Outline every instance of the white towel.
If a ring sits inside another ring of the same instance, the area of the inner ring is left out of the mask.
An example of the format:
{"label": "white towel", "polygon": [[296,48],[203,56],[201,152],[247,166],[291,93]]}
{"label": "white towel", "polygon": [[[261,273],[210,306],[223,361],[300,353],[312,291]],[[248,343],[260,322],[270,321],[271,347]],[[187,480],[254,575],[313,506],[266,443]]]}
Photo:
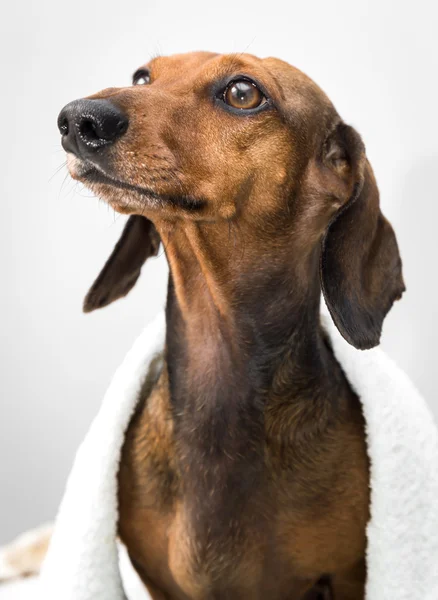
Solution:
{"label": "white towel", "polygon": [[[345,342],[329,319],[325,325],[332,341],[334,351],[352,386],[360,396],[366,421],[368,450],[371,461],[371,519],[368,525],[367,576],[366,600],[438,600],[438,432],[428,407],[406,375],[379,349],[358,351]],[[49,600],[137,600],[148,597],[131,575],[123,586],[120,572],[116,534],[118,516],[117,505],[117,474],[124,435],[137,401],[139,391],[152,360],[164,348],[165,316],[161,314],[141,334],[117,371],[105,396],[102,406],[77,454],[58,516],[54,535],[43,570],[41,582],[42,598]]]}

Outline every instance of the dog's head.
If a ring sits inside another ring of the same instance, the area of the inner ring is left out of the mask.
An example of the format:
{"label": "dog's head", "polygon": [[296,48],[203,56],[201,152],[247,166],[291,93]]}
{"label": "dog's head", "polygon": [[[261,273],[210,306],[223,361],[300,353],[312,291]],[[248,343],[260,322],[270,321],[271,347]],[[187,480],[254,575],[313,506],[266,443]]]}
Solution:
{"label": "dog's head", "polygon": [[207,52],[156,58],[136,72],[131,87],[105,90],[86,99],[70,103],[60,113],[58,122],[71,176],[79,180],[120,212],[132,215],[115,250],[86,298],[85,311],[101,307],[124,295],[132,288],[146,259],[157,252],[160,241],[153,223],[160,220],[237,221],[277,223],[288,228],[288,219],[293,221],[292,231],[304,241],[307,249],[320,248],[320,272],[321,286],[333,319],[344,337],[357,348],[368,348],[378,344],[384,318],[393,303],[404,292],[400,258],[393,230],[380,211],[378,189],[360,137],[354,129],[343,123],[330,101],[318,86],[300,71],[277,59],[261,59],[248,55],[218,55]]}

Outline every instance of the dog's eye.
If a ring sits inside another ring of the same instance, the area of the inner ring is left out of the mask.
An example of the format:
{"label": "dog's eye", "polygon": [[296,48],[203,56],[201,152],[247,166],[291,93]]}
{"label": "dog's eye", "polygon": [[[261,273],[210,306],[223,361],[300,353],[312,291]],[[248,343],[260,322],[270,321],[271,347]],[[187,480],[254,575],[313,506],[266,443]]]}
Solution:
{"label": "dog's eye", "polygon": [[267,100],[256,84],[251,81],[245,79],[232,81],[224,91],[223,99],[225,103],[233,107],[233,108],[245,110],[254,109],[264,104]]}
{"label": "dog's eye", "polygon": [[149,70],[145,69],[138,69],[133,76],[133,85],[147,85],[151,83],[151,76]]}

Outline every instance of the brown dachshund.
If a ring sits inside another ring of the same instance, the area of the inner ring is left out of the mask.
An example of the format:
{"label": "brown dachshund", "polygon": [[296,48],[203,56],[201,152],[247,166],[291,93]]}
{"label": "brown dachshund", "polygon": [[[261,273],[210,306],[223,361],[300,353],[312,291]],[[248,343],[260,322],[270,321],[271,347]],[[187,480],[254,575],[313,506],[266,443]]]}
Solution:
{"label": "brown dachshund", "polygon": [[378,189],[359,134],[342,121],[327,96],[307,76],[279,59],[200,53],[156,58],[136,72],[132,87],[107,89],[89,98],[68,104],[58,116],[70,173],[119,212],[131,215],[116,248],[87,296],[84,307],[87,312],[106,305],[131,290],[145,261],[163,245],[170,267],[167,306],[167,336],[164,367],[151,389],[144,389],[126,437],[119,475],[120,533],[135,566],[154,600],[234,600],[363,599],[366,575],[366,525],[369,518],[368,462],[361,405],[335,358],[319,321],[321,289],[334,321],[343,336],[359,350],[378,345],[384,316],[404,290],[399,252],[393,230],[380,211]]}

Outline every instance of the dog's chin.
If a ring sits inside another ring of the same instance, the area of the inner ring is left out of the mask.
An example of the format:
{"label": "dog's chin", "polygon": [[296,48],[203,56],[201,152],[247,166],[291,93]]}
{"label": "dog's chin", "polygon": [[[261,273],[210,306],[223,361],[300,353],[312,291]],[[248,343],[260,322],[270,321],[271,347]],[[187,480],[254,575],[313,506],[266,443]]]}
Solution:
{"label": "dog's chin", "polygon": [[72,154],[68,153],[67,158],[67,166],[72,178],[81,182],[97,196],[107,202],[118,212],[126,214],[146,214],[151,211],[178,212],[182,210],[186,212],[200,212],[206,204],[204,200],[195,199],[189,196],[173,195],[155,190],[148,187],[140,186],[122,180],[106,172],[97,164],[88,160],[79,158]]}

